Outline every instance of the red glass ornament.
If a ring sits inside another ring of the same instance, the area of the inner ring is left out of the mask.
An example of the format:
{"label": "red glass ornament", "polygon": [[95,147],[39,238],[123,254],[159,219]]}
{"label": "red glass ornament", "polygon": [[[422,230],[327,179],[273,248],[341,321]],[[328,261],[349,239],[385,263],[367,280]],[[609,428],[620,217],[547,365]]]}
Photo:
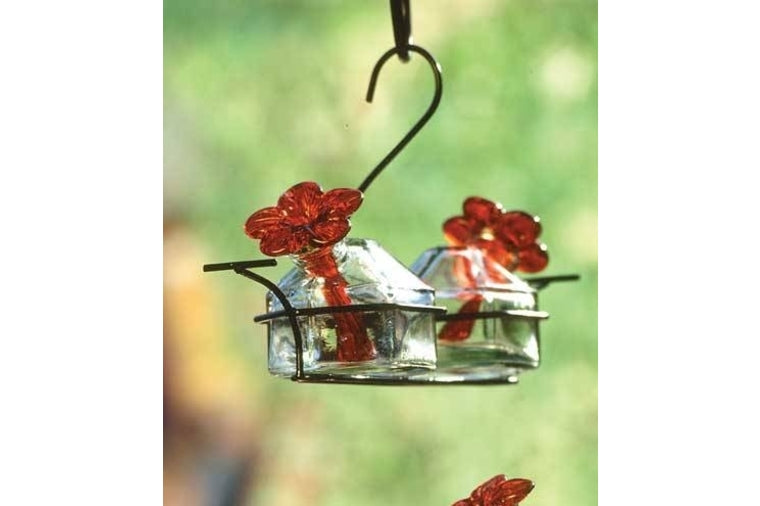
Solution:
{"label": "red glass ornament", "polygon": [[522,211],[510,211],[504,213],[500,218],[495,228],[495,234],[501,241],[507,244],[511,244],[518,248],[522,248],[535,243],[541,232],[541,228],[540,223],[536,217]]}
{"label": "red glass ornament", "polygon": [[[290,188],[279,199],[276,206],[264,208],[252,214],[244,225],[245,233],[253,239],[261,240],[259,246],[262,253],[269,256],[292,255],[298,259],[309,274],[324,279],[323,292],[326,303],[330,306],[350,305],[351,301],[346,289],[348,285],[339,272],[331,247],[344,238],[350,230],[349,216],[362,204],[363,194],[359,190],[344,188],[334,189],[324,193],[319,185],[313,182],[302,182]],[[376,354],[373,343],[369,338],[365,327],[357,316],[350,313],[335,313],[338,361],[354,362],[374,359]]]}
{"label": "red glass ornament", "polygon": [[[511,271],[517,270],[533,273],[543,270],[548,265],[548,255],[545,245],[537,241],[542,229],[538,218],[523,211],[504,211],[501,204],[479,197],[468,197],[463,204],[463,215],[450,218],[444,222],[443,228],[446,239],[454,246],[474,247],[482,251],[486,261],[486,267],[489,278],[496,282],[505,282],[504,276],[496,269],[487,267],[495,263]],[[451,320],[439,332],[439,339],[446,341],[460,341],[468,338],[474,325],[474,320]],[[455,266],[455,275],[460,286],[469,287],[473,286],[473,276],[469,273],[471,266],[467,263]],[[460,308],[459,314],[478,312],[483,297],[476,295]]]}
{"label": "red glass ornament", "polygon": [[288,254],[297,255],[335,244],[346,236],[350,228],[349,216],[362,204],[363,194],[359,190],[344,188],[335,189],[324,193],[319,185],[313,182],[303,182],[292,187],[280,197],[276,206],[264,208],[254,213],[249,217],[244,226],[245,233],[251,238],[260,240],[260,250],[268,256],[278,256]]}
{"label": "red glass ornament", "polygon": [[[522,211],[504,211],[501,205],[479,197],[470,197],[463,202],[463,215],[450,218],[444,222],[443,228],[446,239],[454,246],[473,246],[482,250],[490,257],[509,270],[521,270],[527,272],[536,272],[544,268],[548,262],[547,250],[537,241],[542,229],[538,218]],[[522,264],[522,258],[526,258],[526,263]],[[531,252],[522,255],[523,250]],[[544,265],[539,267],[542,260]]]}
{"label": "red glass ornament", "polygon": [[[448,341],[453,342],[466,340],[471,334],[475,323],[475,319],[464,319],[460,320],[452,320],[447,322],[441,330],[439,334],[439,338]],[[477,313],[480,309],[481,304],[483,300],[483,296],[476,295],[464,303],[459,310],[457,314],[464,314]]]}
{"label": "red glass ornament", "polygon": [[548,256],[545,245],[534,243],[520,250],[518,254],[520,269],[525,272],[534,273],[542,270],[548,265]]}
{"label": "red glass ornament", "polygon": [[501,474],[492,478],[476,488],[469,497],[456,502],[451,506],[516,506],[533,490],[534,486],[533,482],[529,480],[518,478],[507,480],[505,475]]}

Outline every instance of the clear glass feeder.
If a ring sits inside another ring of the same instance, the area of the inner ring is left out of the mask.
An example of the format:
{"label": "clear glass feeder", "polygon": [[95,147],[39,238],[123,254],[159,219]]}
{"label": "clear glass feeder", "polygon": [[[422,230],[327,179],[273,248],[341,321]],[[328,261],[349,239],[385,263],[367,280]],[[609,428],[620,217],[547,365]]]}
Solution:
{"label": "clear glass feeder", "polygon": [[[302,340],[303,372],[341,378],[390,380],[402,379],[434,369],[436,365],[435,314],[445,311],[434,307],[435,291],[415,276],[403,265],[372,240],[347,238],[335,244],[330,251],[339,274],[341,295],[345,303],[339,306],[329,303],[330,280],[310,273],[306,265],[294,256],[296,267],[287,273],[278,284],[290,304],[297,310],[308,310],[296,317]],[[290,377],[296,375],[296,343],[291,322],[280,301],[270,291],[267,295],[267,314],[256,317],[255,321],[268,324],[268,360],[270,374]]]}
{"label": "clear glass feeder", "polygon": [[548,317],[547,313],[537,310],[537,295],[535,290],[476,247],[434,247],[424,252],[411,266],[411,270],[425,282],[436,289],[436,303],[447,308],[447,314],[438,317],[436,330],[438,349],[438,376],[450,376],[465,381],[496,379],[500,377],[515,376],[525,369],[538,367],[540,360],[539,321]]}

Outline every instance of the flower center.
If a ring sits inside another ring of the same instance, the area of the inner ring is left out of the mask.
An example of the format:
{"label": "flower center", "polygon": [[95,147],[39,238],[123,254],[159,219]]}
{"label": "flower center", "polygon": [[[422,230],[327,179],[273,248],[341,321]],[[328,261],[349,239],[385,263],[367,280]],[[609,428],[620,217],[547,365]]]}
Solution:
{"label": "flower center", "polygon": [[495,238],[494,232],[492,228],[491,228],[487,226],[481,230],[480,236],[482,239],[489,240],[494,240]]}

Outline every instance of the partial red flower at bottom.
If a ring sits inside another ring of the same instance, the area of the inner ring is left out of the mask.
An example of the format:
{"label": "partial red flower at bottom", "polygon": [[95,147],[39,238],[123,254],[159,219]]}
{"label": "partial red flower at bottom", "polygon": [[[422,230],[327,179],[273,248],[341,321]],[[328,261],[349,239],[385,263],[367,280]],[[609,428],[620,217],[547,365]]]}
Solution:
{"label": "partial red flower at bottom", "polygon": [[516,506],[533,490],[534,486],[533,482],[527,479],[517,478],[507,480],[505,475],[501,474],[492,478],[476,488],[469,497],[456,502],[451,506]]}

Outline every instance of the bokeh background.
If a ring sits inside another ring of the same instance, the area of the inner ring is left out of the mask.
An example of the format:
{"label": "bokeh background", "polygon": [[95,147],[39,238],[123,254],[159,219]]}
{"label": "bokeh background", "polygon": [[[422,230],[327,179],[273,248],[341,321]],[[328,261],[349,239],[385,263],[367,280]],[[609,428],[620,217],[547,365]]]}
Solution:
{"label": "bokeh background", "polygon": [[[242,224],[251,212],[274,203],[281,192],[299,181],[314,180],[326,188],[356,186],[423,113],[432,98],[433,80],[427,64],[418,56],[405,65],[395,59],[385,64],[372,105],[363,100],[373,63],[393,44],[388,1],[164,0],[165,295],[164,462],[165,503],[172,505],[446,505],[468,495],[474,487],[497,473],[532,479],[537,485],[525,506],[592,505],[597,499],[597,4],[586,0],[414,0],[411,7],[415,42],[432,52],[444,68],[444,95],[436,115],[368,190],[364,205],[354,216],[351,236],[374,238],[407,266],[427,247],[444,244],[440,224],[459,211],[465,197],[476,194],[541,216],[551,260],[545,274],[581,273],[580,283],[552,285],[542,293],[541,304],[552,316],[542,327],[543,357],[540,369],[523,375],[519,386],[435,388],[413,388],[301,385],[267,375],[265,327],[252,324],[251,317],[263,311],[265,289],[231,273],[202,274],[202,263],[262,257],[255,244],[242,233]],[[266,273],[276,280],[290,267],[285,259]]]}

